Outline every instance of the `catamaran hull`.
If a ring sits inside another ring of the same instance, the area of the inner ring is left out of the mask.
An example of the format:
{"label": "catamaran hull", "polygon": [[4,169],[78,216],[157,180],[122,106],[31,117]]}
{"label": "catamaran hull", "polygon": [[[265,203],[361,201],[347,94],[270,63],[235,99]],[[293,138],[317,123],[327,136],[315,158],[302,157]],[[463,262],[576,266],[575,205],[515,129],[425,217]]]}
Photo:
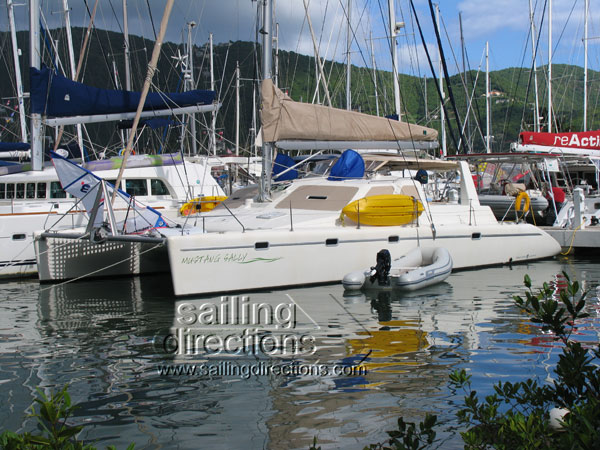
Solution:
{"label": "catamaran hull", "polygon": [[439,227],[434,241],[431,231],[422,227],[343,227],[325,232],[321,229],[295,231],[283,230],[247,231],[243,233],[212,233],[169,237],[166,242],[175,294],[179,296],[331,282],[339,282],[346,273],[361,269],[380,249],[387,248],[395,258],[420,245],[436,245],[445,247],[450,253],[456,269],[539,259],[556,255],[560,250],[558,243],[544,231],[527,224],[498,224],[485,226],[472,226],[467,234],[464,226]]}
{"label": "catamaran hull", "polygon": [[36,233],[34,242],[37,257],[38,273],[40,281],[45,282],[83,278],[127,276],[165,272],[169,271],[168,258],[164,244],[157,242],[147,242],[107,241],[100,243],[90,242],[89,238],[75,239],[71,237],[61,237],[59,233],[51,237],[45,236],[41,233]]}
{"label": "catamaran hull", "polygon": [[65,217],[53,211],[39,211],[31,207],[29,211],[0,214],[0,241],[2,248],[0,259],[0,278],[6,278],[32,276],[37,273],[36,256],[34,246],[34,231],[52,227],[56,229],[77,227],[83,225],[87,220],[87,216],[82,212],[69,213]]}

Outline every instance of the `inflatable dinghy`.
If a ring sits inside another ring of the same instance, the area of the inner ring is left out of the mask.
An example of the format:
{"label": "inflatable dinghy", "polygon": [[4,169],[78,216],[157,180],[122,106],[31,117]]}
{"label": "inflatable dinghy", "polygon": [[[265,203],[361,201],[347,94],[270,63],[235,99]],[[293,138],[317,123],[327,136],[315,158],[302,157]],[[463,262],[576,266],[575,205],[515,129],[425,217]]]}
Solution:
{"label": "inflatable dinghy", "polygon": [[444,281],[451,273],[453,265],[450,253],[443,247],[418,247],[401,257],[392,261],[389,251],[384,249],[377,253],[377,265],[365,270],[352,272],[345,275],[342,281],[344,288],[349,291],[377,289],[384,290],[397,290],[412,291]]}

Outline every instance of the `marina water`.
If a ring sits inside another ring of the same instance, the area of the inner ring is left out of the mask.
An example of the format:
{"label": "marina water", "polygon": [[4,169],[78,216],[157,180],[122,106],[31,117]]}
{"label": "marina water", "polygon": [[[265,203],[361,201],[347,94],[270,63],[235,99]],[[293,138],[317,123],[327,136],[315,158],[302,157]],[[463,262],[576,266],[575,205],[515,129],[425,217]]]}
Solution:
{"label": "marina water", "polygon": [[113,444],[122,449],[132,442],[139,448],[308,448],[315,436],[322,448],[357,448],[387,439],[386,431],[395,429],[398,416],[418,422],[427,412],[437,414],[441,424],[437,431],[444,448],[463,448],[455,413],[464,394],[448,389],[448,373],[464,367],[473,377],[473,388],[482,396],[492,392],[493,383],[534,378],[550,381],[561,348],[514,305],[512,295],[524,293],[523,276],[529,274],[535,287],[547,282],[563,285],[562,271],[590,290],[587,307],[590,316],[577,328],[576,339],[591,344],[598,342],[600,331],[598,293],[600,267],[591,259],[569,256],[526,264],[454,272],[445,282],[413,293],[346,296],[341,284],[245,293],[224,297],[174,297],[168,275],[77,282],[58,285],[39,285],[36,280],[6,281],[0,284],[0,393],[5,405],[0,411],[0,429],[20,432],[35,429],[34,419],[26,418],[37,388],[57,390],[68,383],[73,402],[79,404],[71,423],[86,425],[78,437],[101,448]]}

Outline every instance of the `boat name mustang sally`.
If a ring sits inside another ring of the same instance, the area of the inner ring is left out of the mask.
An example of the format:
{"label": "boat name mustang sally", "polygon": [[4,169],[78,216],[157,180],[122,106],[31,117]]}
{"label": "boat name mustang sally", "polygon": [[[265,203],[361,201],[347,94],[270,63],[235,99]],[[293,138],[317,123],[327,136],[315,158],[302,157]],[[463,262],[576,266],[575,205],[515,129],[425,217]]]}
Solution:
{"label": "boat name mustang sally", "polygon": [[192,257],[183,257],[181,261],[183,265],[184,264],[196,264],[211,263],[230,262],[234,262],[241,263],[246,261],[248,253],[225,253],[227,254],[205,255],[200,255]]}

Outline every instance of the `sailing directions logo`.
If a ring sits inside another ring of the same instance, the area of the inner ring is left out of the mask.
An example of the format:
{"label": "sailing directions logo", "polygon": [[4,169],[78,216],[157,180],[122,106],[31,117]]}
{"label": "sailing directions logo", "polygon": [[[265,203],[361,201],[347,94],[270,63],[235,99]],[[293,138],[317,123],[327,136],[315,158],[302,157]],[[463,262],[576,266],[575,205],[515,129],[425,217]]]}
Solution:
{"label": "sailing directions logo", "polygon": [[157,334],[154,339],[154,346],[157,351],[175,356],[210,357],[239,356],[251,356],[284,357],[314,354],[317,350],[316,340],[309,332],[320,327],[288,294],[285,302],[262,302],[254,301],[248,296],[224,296],[215,301],[185,301],[177,303],[175,311],[175,326],[164,333]]}

